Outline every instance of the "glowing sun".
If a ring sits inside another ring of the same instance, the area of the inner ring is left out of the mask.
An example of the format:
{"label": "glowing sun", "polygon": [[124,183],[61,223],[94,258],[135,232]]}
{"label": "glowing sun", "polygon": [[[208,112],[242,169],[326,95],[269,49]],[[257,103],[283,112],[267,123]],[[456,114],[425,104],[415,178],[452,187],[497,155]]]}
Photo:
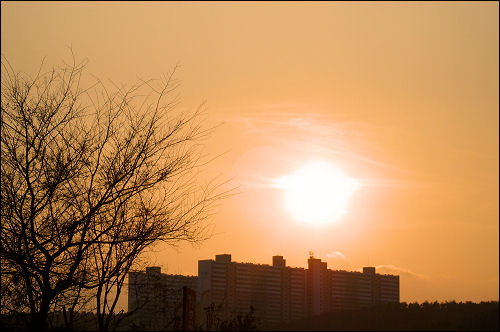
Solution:
{"label": "glowing sun", "polygon": [[348,177],[330,164],[325,162],[313,162],[306,165],[289,175],[281,177],[277,180],[278,186],[285,191],[286,207],[295,219],[306,222],[316,224],[328,223],[336,220],[347,212],[347,204],[350,197],[359,186],[358,182]]}

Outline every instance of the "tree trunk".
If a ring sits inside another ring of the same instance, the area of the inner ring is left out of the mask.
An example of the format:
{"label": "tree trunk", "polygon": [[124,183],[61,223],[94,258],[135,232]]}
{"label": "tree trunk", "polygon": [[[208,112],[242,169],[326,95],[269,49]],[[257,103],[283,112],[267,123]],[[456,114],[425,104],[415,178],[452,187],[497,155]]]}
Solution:
{"label": "tree trunk", "polygon": [[46,301],[42,300],[40,307],[40,310],[37,312],[32,312],[31,317],[31,330],[36,331],[43,331],[47,330],[47,321],[49,309],[49,305]]}

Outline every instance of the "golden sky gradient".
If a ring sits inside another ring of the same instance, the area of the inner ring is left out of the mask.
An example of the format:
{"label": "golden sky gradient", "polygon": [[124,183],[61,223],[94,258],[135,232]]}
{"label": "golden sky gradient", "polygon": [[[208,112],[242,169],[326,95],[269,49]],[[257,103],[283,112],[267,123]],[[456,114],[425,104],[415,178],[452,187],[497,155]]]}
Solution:
{"label": "golden sky gradient", "polygon": [[[206,144],[210,155],[224,154],[209,166],[204,177],[234,177],[233,185],[239,185],[240,194],[222,202],[213,223],[215,235],[198,247],[159,248],[154,263],[169,273],[197,274],[197,259],[208,259],[219,253],[232,253],[233,260],[271,264],[271,255],[282,254],[291,266],[306,267],[309,250],[327,262],[329,268],[356,270],[368,265],[377,266],[379,272],[401,274],[401,301],[499,300],[499,2],[377,2],[209,3],[193,2],[53,3],[1,1],[1,51],[15,68],[31,73],[37,70],[44,56],[47,66],[70,59],[69,44],[78,59],[88,58],[87,72],[125,85],[141,78],[158,77],[180,62],[181,108],[192,109],[206,99],[210,124],[224,123]],[[312,225],[294,220],[284,207],[284,192],[273,185],[273,180],[290,173],[311,160],[326,160],[363,184],[350,199],[346,216],[327,225]]]}

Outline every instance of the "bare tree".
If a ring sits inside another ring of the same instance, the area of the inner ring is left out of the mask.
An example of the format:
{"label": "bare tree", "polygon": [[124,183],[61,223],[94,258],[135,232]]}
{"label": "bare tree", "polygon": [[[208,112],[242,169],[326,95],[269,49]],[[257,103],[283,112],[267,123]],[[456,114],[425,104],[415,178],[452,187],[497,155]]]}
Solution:
{"label": "bare tree", "polygon": [[[74,309],[80,304],[82,292],[95,291],[99,329],[108,329],[126,275],[143,251],[160,242],[200,241],[208,235],[205,221],[211,215],[214,204],[227,195],[221,188],[222,183],[210,183],[203,187],[196,184],[195,173],[202,164],[201,142],[210,132],[212,128],[204,129],[201,108],[189,113],[177,112],[178,100],[173,94],[178,86],[173,71],[161,79],[144,81],[130,88],[114,87],[110,90],[100,81],[87,90],[80,86],[85,63],[74,62],[31,77],[17,72],[2,58],[1,117],[1,186],[1,219],[2,311],[29,312],[33,329],[46,327],[48,312],[64,306]],[[113,299],[110,292],[113,287],[116,291]]]}

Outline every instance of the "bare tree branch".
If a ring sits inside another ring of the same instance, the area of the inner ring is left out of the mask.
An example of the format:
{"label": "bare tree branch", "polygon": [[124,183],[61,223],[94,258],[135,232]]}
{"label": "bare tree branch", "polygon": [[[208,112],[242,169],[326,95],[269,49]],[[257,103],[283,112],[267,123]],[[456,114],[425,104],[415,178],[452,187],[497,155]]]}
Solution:
{"label": "bare tree branch", "polygon": [[33,78],[16,72],[6,59],[2,59],[1,140],[2,174],[1,216],[2,311],[30,312],[34,328],[46,327],[49,310],[56,308],[69,308],[71,314],[80,305],[87,305],[89,293],[95,296],[99,328],[107,331],[115,317],[116,304],[126,276],[140,255],[148,248],[160,242],[174,243],[180,241],[198,242],[208,237],[207,221],[212,215],[217,202],[231,194],[225,187],[226,182],[211,182],[204,187],[195,182],[196,171],[205,164],[200,142],[214,130],[203,125],[203,107],[188,113],[177,112],[178,96],[172,96],[179,84],[174,78],[176,68],[160,80],[143,80],[129,88],[114,86],[109,90],[100,80],[89,89],[82,89],[81,83],[85,62],[78,63],[73,56],[73,63],[43,73],[42,68]]}

